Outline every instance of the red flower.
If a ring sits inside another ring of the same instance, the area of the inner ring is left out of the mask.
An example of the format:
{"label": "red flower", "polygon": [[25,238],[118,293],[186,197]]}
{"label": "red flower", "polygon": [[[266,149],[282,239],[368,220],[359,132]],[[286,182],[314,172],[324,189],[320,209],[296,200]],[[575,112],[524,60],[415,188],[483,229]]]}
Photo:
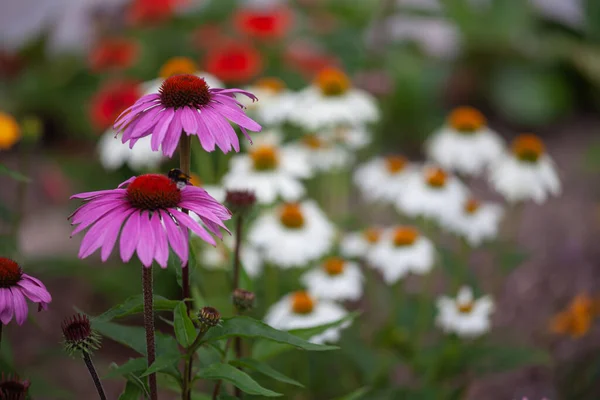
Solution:
{"label": "red flower", "polygon": [[192,34],[192,43],[199,49],[206,50],[218,46],[223,42],[228,40],[224,35],[223,29],[220,24],[214,23],[209,23],[201,26],[194,30]]}
{"label": "red flower", "polygon": [[89,60],[90,66],[93,71],[99,72],[111,69],[125,69],[131,66],[137,58],[138,52],[138,44],[134,41],[124,38],[108,38],[101,41],[92,51],[89,56]]}
{"label": "red flower", "polygon": [[90,117],[93,124],[99,129],[105,129],[111,126],[119,115],[123,111],[134,103],[141,95],[140,89],[137,83],[129,81],[114,81],[106,84],[99,90],[91,100]]}
{"label": "red flower", "polygon": [[226,82],[239,83],[247,82],[252,78],[259,74],[263,66],[262,54],[251,45],[229,41],[217,47],[211,48],[206,56],[205,70]]}
{"label": "red flower", "polygon": [[136,25],[139,24],[154,24],[163,22],[169,19],[173,14],[176,7],[186,0],[134,0],[128,11],[128,18],[130,22]]}
{"label": "red flower", "polygon": [[238,9],[233,18],[236,27],[239,32],[245,35],[259,39],[279,39],[285,36],[291,28],[293,21],[293,16],[291,11],[286,7],[263,8],[246,8]]}

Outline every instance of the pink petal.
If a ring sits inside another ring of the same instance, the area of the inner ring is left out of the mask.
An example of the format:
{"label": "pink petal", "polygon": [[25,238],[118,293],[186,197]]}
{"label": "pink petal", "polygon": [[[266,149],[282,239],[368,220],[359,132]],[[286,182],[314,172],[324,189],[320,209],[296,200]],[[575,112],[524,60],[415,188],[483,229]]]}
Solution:
{"label": "pink petal", "polygon": [[120,239],[120,252],[123,262],[128,262],[131,258],[136,249],[139,238],[140,222],[140,212],[134,212],[124,224]]}
{"label": "pink petal", "polygon": [[197,113],[196,117],[198,126],[198,131],[197,135],[204,150],[208,152],[211,152],[215,150],[215,145],[216,141],[212,134],[208,128],[203,118],[203,112]]}
{"label": "pink petal", "polygon": [[10,289],[4,288],[0,288],[0,321],[3,325],[7,325],[13,317],[13,306],[12,295]]}
{"label": "pink petal", "polygon": [[45,287],[41,287],[30,281],[26,279],[21,279],[17,284],[21,289],[22,293],[33,302],[40,303],[40,302],[47,303],[51,302],[52,299],[50,294]]}
{"label": "pink petal", "polygon": [[180,259],[183,265],[187,264],[188,258],[187,239],[187,235],[185,235],[175,223],[169,213],[161,210],[160,212],[162,220],[165,226],[168,240],[171,246],[171,247]]}
{"label": "pink petal", "polygon": [[220,130],[222,118],[213,113],[209,108],[204,108],[202,111],[202,116],[204,119],[207,127],[210,132],[215,139],[218,147],[225,153],[229,152],[231,148],[231,143],[227,133]]}
{"label": "pink petal", "polygon": [[125,210],[114,218],[106,228],[104,236],[104,242],[102,246],[101,255],[101,259],[104,263],[108,259],[117,241],[123,222],[133,213],[137,211],[133,208]]}
{"label": "pink petal", "polygon": [[142,114],[140,114],[139,121],[135,127],[135,131],[131,133],[131,138],[138,138],[142,136],[142,134],[154,127],[160,117],[157,117],[160,115],[161,109],[160,107],[155,107],[145,112]]}
{"label": "pink petal", "polygon": [[87,199],[103,195],[114,194],[123,193],[126,191],[122,189],[111,189],[109,190],[104,190],[91,192],[87,192],[76,194],[71,196],[70,199]]}
{"label": "pink petal", "polygon": [[154,234],[150,220],[149,212],[143,211],[139,216],[140,223],[139,240],[137,244],[137,253],[140,260],[145,267],[151,267],[155,251],[155,247]]}
{"label": "pink petal", "polygon": [[211,103],[211,105],[216,112],[224,116],[228,119],[235,123],[252,131],[260,132],[262,128],[260,124],[257,123],[246,115],[243,110],[239,109],[233,109],[225,105],[215,104],[217,103]]}
{"label": "pink petal", "polygon": [[178,114],[176,113],[171,122],[164,140],[162,144],[162,150],[164,155],[168,157],[172,157],[176,149],[183,131],[182,124]]}
{"label": "pink petal", "polygon": [[180,120],[182,123],[183,130],[189,135],[196,134],[198,129],[195,113],[198,111],[189,107],[184,107],[176,111],[180,117]]}
{"label": "pink petal", "polygon": [[159,265],[163,268],[167,267],[169,252],[167,237],[167,235],[163,226],[158,212],[154,212],[151,218],[151,228],[154,233],[154,236],[156,244],[154,257]]}
{"label": "pink petal", "polygon": [[211,245],[216,246],[216,243],[214,239],[199,223],[195,221],[188,215],[175,209],[168,209],[175,217],[178,222],[183,225],[186,226],[202,239]]}
{"label": "pink petal", "polygon": [[9,289],[11,291],[13,302],[14,311],[15,319],[18,325],[22,325],[25,322],[28,312],[27,304],[25,298],[21,292],[20,288],[13,287]]}
{"label": "pink petal", "polygon": [[168,108],[161,114],[160,119],[156,125],[152,134],[151,141],[151,147],[153,151],[157,151],[164,140],[167,132],[175,113],[172,108]]}

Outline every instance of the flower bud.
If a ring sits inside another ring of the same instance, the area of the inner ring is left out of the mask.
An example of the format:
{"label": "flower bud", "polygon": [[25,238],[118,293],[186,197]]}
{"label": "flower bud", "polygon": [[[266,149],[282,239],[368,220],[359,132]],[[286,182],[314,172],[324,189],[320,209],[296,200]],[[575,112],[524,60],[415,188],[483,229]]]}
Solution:
{"label": "flower bud", "polygon": [[30,382],[26,380],[22,382],[17,375],[6,375],[5,376],[3,372],[0,378],[0,399],[13,400],[24,400],[27,398],[27,394],[30,384]]}
{"label": "flower bud", "polygon": [[233,302],[235,306],[240,312],[249,310],[253,308],[255,299],[255,295],[254,293],[244,289],[236,288],[233,292]]}
{"label": "flower bud", "polygon": [[212,307],[203,307],[198,314],[199,321],[201,325],[201,329],[207,330],[215,326],[220,322],[221,316],[218,310]]}
{"label": "flower bud", "polygon": [[256,202],[256,197],[253,191],[245,190],[228,190],[226,194],[225,204],[234,214],[243,215],[247,214],[252,208]]}
{"label": "flower bud", "polygon": [[99,348],[100,342],[100,337],[91,327],[89,319],[86,315],[78,314],[64,320],[62,324],[62,328],[64,339],[65,349],[70,354],[80,351],[88,353]]}

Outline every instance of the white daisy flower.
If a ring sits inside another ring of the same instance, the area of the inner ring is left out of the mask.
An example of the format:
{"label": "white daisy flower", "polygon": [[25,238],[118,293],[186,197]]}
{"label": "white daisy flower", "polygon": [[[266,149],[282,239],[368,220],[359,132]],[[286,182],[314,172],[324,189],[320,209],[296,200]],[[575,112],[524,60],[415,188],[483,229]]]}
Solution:
{"label": "white daisy flower", "polygon": [[472,289],[468,287],[464,286],[459,291],[455,299],[444,296],[440,297],[437,302],[438,314],[436,322],[441,329],[448,333],[454,333],[459,336],[472,338],[480,336],[489,331],[491,326],[490,320],[490,316],[494,309],[494,303],[490,296],[485,296],[478,299],[474,300]]}
{"label": "white daisy flower", "polygon": [[268,145],[261,145],[254,148],[247,154],[239,154],[232,157],[230,161],[230,171],[222,178],[223,186],[228,189],[239,190],[252,190],[255,194],[259,204],[271,204],[280,198],[286,201],[293,201],[302,197],[305,193],[305,188],[300,179],[312,177],[312,170],[304,152],[299,151],[292,147],[279,147]]}
{"label": "white daisy flower", "polygon": [[[274,328],[282,330],[289,330],[311,328],[336,322],[348,315],[348,311],[333,301],[321,299],[315,299],[305,292],[299,291],[285,296],[275,304],[270,307],[264,319],[266,323]],[[340,338],[342,330],[350,325],[350,321],[346,321],[338,326],[329,328],[322,333],[309,338],[310,342],[318,344],[337,342]]]}
{"label": "white daisy flower", "polygon": [[471,246],[479,246],[484,240],[491,240],[497,237],[501,218],[504,213],[503,208],[499,205],[491,203],[482,203],[473,198],[469,198],[457,212],[446,214],[441,221],[444,226],[449,230],[464,237]]}
{"label": "white daisy flower", "polygon": [[310,270],[301,277],[301,280],[311,294],[318,298],[343,301],[344,300],[357,300],[362,296],[363,290],[363,275],[357,263],[345,260],[338,257],[329,257],[322,261],[317,267]]}
{"label": "white daisy flower", "polygon": [[407,159],[401,156],[389,156],[384,158],[378,157],[358,167],[354,174],[354,181],[364,197],[369,201],[384,201],[395,202],[407,189],[409,180],[411,176],[415,175],[415,169],[409,165]]}
{"label": "white daisy flower", "polygon": [[443,219],[446,214],[457,212],[458,208],[462,206],[468,197],[468,190],[464,184],[457,178],[449,174],[442,169],[437,167],[425,166],[420,174],[414,174],[408,179],[402,195],[397,198],[396,205],[398,211],[412,217],[421,216],[429,218]]}
{"label": "white daisy flower", "polygon": [[526,134],[518,136],[513,142],[511,152],[504,155],[496,162],[490,166],[489,180],[492,186],[510,202],[526,201],[531,199],[537,203],[543,203],[551,195],[558,195],[561,191],[561,184],[553,160],[546,154],[543,142],[536,135]]}
{"label": "white daisy flower", "polygon": [[204,72],[198,71],[196,63],[192,60],[186,57],[175,57],[170,59],[161,67],[158,78],[142,83],[142,88],[144,91],[144,95],[150,94],[158,92],[164,80],[174,75],[183,74],[192,74],[204,79],[208,86],[214,88],[220,88],[225,87],[223,83],[213,75]]}
{"label": "white daisy flower", "polygon": [[339,144],[351,150],[359,150],[369,145],[372,140],[372,134],[364,125],[348,126],[340,125],[335,127],[324,129],[319,131],[319,135],[324,138]]}
{"label": "white daisy flower", "polygon": [[322,138],[318,135],[308,134],[296,143],[289,145],[303,153],[311,166],[316,171],[321,171],[325,172],[340,169],[348,166],[353,160],[353,156],[350,152],[339,145],[333,143]]}
{"label": "white daisy flower", "polygon": [[131,149],[128,143],[124,145],[119,137],[115,137],[116,133],[111,128],[103,134],[98,143],[98,150],[100,162],[105,170],[112,171],[122,167],[125,163],[134,171],[138,172],[152,170],[156,170],[162,162],[166,160],[161,151],[153,151],[151,148],[151,140],[150,136],[139,139]]}
{"label": "white daisy flower", "polygon": [[379,118],[379,112],[376,101],[369,93],[351,86],[350,80],[344,72],[334,68],[326,68],[319,73],[314,84],[297,93],[297,98],[294,107],[289,114],[290,121],[306,130],[311,131],[342,125],[359,125],[376,122]]}
{"label": "white daisy flower", "polygon": [[205,184],[197,174],[193,173],[192,172],[190,182],[193,186],[200,187],[205,190],[208,194],[220,203],[224,203],[226,196],[226,191],[223,187],[216,185]]}
{"label": "white daisy flower", "polygon": [[398,227],[384,232],[381,238],[371,249],[367,254],[367,260],[371,266],[377,269],[381,272],[386,283],[393,284],[402,278],[410,272],[417,274],[426,274],[433,268],[435,257],[435,250],[431,241],[427,238],[423,236],[414,227]]}
{"label": "white daisy flower", "polygon": [[341,254],[347,257],[364,257],[367,253],[379,240],[381,236],[382,230],[376,227],[372,227],[366,229],[361,232],[351,232],[344,235],[340,243],[340,250]]}
{"label": "white daisy flower", "polygon": [[258,218],[251,227],[248,233],[248,241],[254,246],[263,252],[265,260],[285,269],[296,267],[301,267],[324,256],[332,248],[335,237],[335,228],[313,200],[307,200],[300,203],[290,203],[284,204]]}
{"label": "white daisy flower", "polygon": [[287,89],[285,84],[281,79],[272,77],[260,78],[254,85],[244,89],[256,95],[258,102],[241,95],[239,100],[247,109],[247,113],[254,117],[260,122],[268,126],[274,126],[279,125],[286,121],[290,112],[296,104],[296,93]]}
{"label": "white daisy flower", "polygon": [[[233,236],[225,236],[222,242],[218,242],[216,247],[207,245],[202,247],[201,258],[201,266],[209,270],[228,270],[232,268],[233,249],[235,244],[235,240]],[[253,247],[244,242],[240,249],[240,261],[242,266],[249,277],[254,278],[262,274],[263,268],[263,261],[258,251]]]}
{"label": "white daisy flower", "polygon": [[456,109],[450,114],[447,124],[434,134],[426,143],[426,152],[431,159],[445,169],[467,175],[477,175],[482,173],[488,165],[498,159],[504,151],[504,144],[502,138],[488,127],[484,116],[477,110],[470,107],[461,107]]}
{"label": "white daisy flower", "polygon": [[244,141],[244,146],[247,151],[251,151],[257,147],[266,146],[271,146],[280,147],[283,143],[283,135],[281,131],[277,128],[270,128],[257,133],[253,133],[252,140],[252,145],[249,141]]}

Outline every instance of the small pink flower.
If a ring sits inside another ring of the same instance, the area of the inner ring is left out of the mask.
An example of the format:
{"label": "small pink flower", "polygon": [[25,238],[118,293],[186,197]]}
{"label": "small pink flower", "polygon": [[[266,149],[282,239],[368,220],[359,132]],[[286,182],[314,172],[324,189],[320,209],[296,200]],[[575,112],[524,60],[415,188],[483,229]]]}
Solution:
{"label": "small pink flower", "polygon": [[26,298],[35,303],[39,303],[39,308],[45,310],[52,299],[44,284],[39,280],[33,277],[23,273],[19,265],[14,261],[4,257],[0,257],[0,322],[5,326],[13,319],[13,314],[18,325],[22,325],[27,318],[28,310]]}
{"label": "small pink flower", "polygon": [[[73,225],[78,225],[72,233],[74,235],[89,228],[82,241],[79,253],[80,258],[85,258],[101,248],[101,261],[106,261],[111,253],[120,235],[120,253],[123,261],[128,262],[136,251],[143,266],[150,267],[154,259],[162,268],[166,268],[169,254],[169,245],[185,265],[188,260],[188,228],[209,244],[216,245],[214,238],[205,229],[222,239],[220,227],[228,231],[223,222],[231,218],[231,212],[209,195],[204,189],[190,185],[179,188],[175,182],[164,175],[149,174],[130,178],[115,189],[83,193],[71,196],[71,199],[82,199],[86,202],[70,216]],[[202,225],[180,210],[182,207],[198,215]]]}
{"label": "small pink flower", "polygon": [[229,121],[237,124],[247,139],[251,141],[246,129],[258,132],[262,127],[244,113],[242,104],[235,99],[235,94],[245,95],[253,100],[258,100],[252,93],[238,89],[229,89],[209,88],[205,80],[194,75],[183,74],[172,76],[165,80],[157,93],[143,96],[117,118],[114,127],[116,131],[123,131],[122,142],[130,141],[130,148],[141,138],[152,134],[151,147],[155,152],[162,146],[163,153],[170,158],[174,153],[182,133],[198,136],[203,149],[210,152],[215,150],[215,144],[226,154],[232,147],[238,152],[240,148],[238,137]]}

